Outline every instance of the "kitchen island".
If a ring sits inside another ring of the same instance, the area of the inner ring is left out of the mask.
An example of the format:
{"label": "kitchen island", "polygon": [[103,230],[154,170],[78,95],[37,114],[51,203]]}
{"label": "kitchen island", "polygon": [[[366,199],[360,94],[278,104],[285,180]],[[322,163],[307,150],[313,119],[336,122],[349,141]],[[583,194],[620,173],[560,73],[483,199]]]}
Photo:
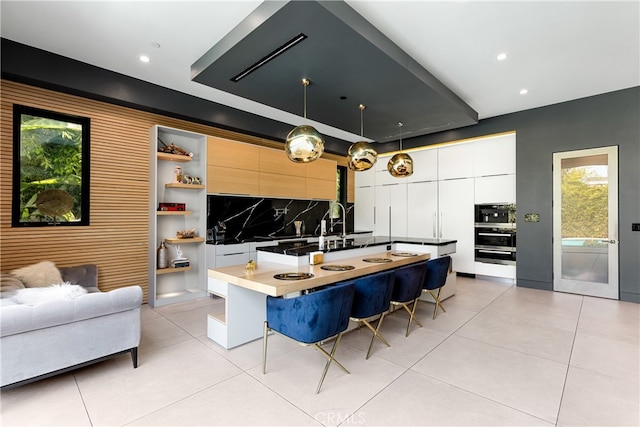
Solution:
{"label": "kitchen island", "polygon": [[[208,314],[208,337],[227,349],[261,338],[263,333],[263,323],[266,317],[266,296],[294,296],[303,291],[427,260],[432,256],[423,244],[420,251],[402,251],[394,249],[396,244],[387,239],[371,238],[368,239],[340,239],[323,250],[324,260],[322,264],[313,265],[309,263],[310,253],[318,250],[318,244],[308,244],[304,242],[292,242],[272,247],[260,248],[255,269],[247,269],[245,264],[212,269],[208,269],[208,292],[225,299],[224,309],[217,313]],[[291,278],[302,276],[310,276],[299,280],[283,280],[275,278],[276,274]],[[437,241],[443,248],[453,244],[455,251],[455,241]],[[338,271],[325,270],[331,266],[338,267]]]}

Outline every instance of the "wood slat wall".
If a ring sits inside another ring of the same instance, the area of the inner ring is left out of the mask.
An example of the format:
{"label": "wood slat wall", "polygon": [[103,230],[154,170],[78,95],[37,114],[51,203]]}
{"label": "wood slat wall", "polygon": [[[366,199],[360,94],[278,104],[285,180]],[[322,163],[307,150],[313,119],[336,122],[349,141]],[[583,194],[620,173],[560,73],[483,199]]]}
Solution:
{"label": "wood slat wall", "polygon": [[[95,262],[99,269],[99,289],[106,291],[129,285],[142,285],[146,303],[148,287],[147,277],[149,178],[148,152],[149,148],[148,131],[155,124],[281,149],[282,143],[123,107],[9,81],[1,80],[0,149],[0,270],[4,272],[44,260],[51,260],[61,267]],[[90,193],[90,225],[85,227],[11,227],[12,171],[13,134],[12,127],[13,103],[91,118],[90,139],[91,172]],[[346,165],[346,158],[328,154],[322,157],[338,161],[342,165]]]}

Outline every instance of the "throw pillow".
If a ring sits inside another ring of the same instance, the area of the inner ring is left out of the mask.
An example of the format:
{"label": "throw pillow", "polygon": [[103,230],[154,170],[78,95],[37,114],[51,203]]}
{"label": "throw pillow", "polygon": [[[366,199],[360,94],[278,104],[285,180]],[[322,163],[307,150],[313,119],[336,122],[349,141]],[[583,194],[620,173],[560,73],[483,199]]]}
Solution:
{"label": "throw pillow", "polygon": [[11,274],[23,282],[25,287],[38,287],[49,286],[53,284],[58,284],[63,282],[60,272],[52,261],[43,261],[41,262],[11,271]]}
{"label": "throw pillow", "polygon": [[9,274],[5,273],[0,273],[0,293],[2,293],[24,288],[25,287],[21,280]]}
{"label": "throw pillow", "polygon": [[27,288],[16,291],[14,295],[11,299],[16,303],[20,304],[33,305],[40,303],[52,301],[72,300],[87,293],[87,290],[81,286],[77,285],[72,285],[67,282],[60,284],[55,284],[50,286],[44,287]]}

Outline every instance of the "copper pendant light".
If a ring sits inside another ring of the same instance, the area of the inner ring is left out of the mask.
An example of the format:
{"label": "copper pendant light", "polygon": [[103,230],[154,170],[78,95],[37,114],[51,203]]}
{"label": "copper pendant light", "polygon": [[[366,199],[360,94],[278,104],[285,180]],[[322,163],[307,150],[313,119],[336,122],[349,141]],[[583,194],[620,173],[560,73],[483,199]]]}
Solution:
{"label": "copper pendant light", "polygon": [[[399,152],[392,157],[387,164],[387,168],[390,174],[394,177],[402,178],[412,175],[413,171],[413,160],[409,155],[405,153]],[[400,151],[402,151],[402,129],[403,123],[399,121],[398,125],[400,129]]]}
{"label": "copper pendant light", "polygon": [[[355,171],[364,171],[370,169],[375,163],[377,159],[377,153],[371,144],[365,141],[358,141],[350,146],[348,150],[348,168]],[[361,115],[361,136],[363,139],[363,112],[366,106],[360,103],[358,107],[360,109]]]}
{"label": "copper pendant light", "polygon": [[[311,126],[305,124],[296,127],[290,131],[285,140],[285,151],[289,159],[294,162],[303,163],[307,163],[315,160],[321,156],[324,150],[324,140],[318,131]],[[304,87],[304,118],[306,123],[306,88],[311,82],[307,79],[302,79],[302,83]]]}

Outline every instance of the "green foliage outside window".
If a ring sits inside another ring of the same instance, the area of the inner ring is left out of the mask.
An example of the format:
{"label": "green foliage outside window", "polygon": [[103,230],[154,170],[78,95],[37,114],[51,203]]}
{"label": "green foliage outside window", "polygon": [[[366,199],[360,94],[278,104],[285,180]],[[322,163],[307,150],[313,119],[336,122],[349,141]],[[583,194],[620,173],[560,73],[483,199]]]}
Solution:
{"label": "green foliage outside window", "polygon": [[562,169],[562,238],[606,238],[608,234],[608,186],[606,176],[599,175],[595,170],[584,167]]}
{"label": "green foliage outside window", "polygon": [[14,176],[13,225],[88,225],[88,150],[89,120],[15,105],[14,112]]}

